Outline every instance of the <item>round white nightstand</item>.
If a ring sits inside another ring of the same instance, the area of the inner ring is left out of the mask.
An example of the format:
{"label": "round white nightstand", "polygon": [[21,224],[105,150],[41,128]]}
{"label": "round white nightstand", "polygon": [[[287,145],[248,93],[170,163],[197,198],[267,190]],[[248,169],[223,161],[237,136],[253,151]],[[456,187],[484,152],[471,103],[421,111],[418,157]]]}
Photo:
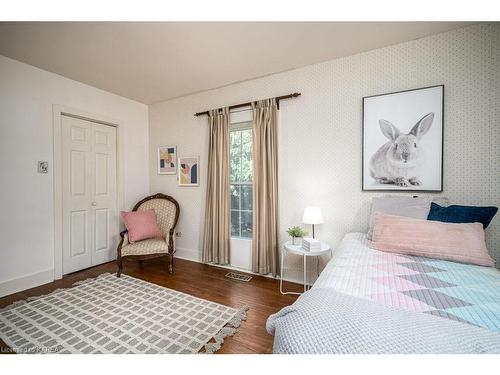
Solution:
{"label": "round white nightstand", "polygon": [[[307,286],[307,257],[316,257],[328,254],[332,257],[333,255],[333,249],[327,244],[321,241],[321,249],[316,251],[307,251],[302,248],[302,245],[293,245],[291,241],[287,241],[283,247],[281,253],[281,265],[280,288],[280,294],[302,294],[297,292],[283,292],[282,286],[284,275],[284,256],[286,252],[298,255],[303,256],[303,265],[304,269],[303,273],[304,285],[304,292],[308,291]],[[319,272],[317,267],[317,272],[319,277]],[[319,265],[319,259],[318,262]]]}

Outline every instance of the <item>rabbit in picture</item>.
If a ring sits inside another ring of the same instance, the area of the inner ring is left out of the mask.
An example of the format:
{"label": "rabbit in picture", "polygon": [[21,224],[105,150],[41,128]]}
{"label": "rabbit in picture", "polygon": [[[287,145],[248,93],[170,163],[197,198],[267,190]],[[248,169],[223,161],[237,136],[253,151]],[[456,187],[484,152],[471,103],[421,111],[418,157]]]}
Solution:
{"label": "rabbit in picture", "polygon": [[422,159],[422,152],[419,143],[421,139],[429,130],[432,124],[434,117],[434,113],[432,112],[426,115],[415,124],[409,133],[405,134],[400,131],[397,127],[388,121],[381,119],[379,121],[380,128],[382,132],[389,140],[374,153],[370,160],[370,176],[377,182],[381,184],[393,184],[401,187],[418,186],[423,185],[418,175],[418,167]]}

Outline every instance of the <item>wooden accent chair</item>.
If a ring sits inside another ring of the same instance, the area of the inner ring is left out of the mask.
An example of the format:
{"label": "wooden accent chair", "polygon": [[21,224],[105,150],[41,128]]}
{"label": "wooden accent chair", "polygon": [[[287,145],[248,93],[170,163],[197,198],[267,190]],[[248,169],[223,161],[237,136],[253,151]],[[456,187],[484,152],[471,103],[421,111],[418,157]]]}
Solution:
{"label": "wooden accent chair", "polygon": [[180,210],[178,202],[170,196],[159,193],[142,199],[134,206],[133,211],[143,211],[153,209],[157,216],[157,222],[164,235],[164,239],[148,239],[134,242],[133,244],[129,243],[128,238],[127,230],[120,233],[121,239],[117,249],[117,262],[118,266],[117,277],[121,276],[123,265],[123,259],[139,260],[140,264],[144,260],[164,256],[168,256],[169,260],[168,271],[171,275],[173,272],[173,268],[175,248],[174,242],[175,232],[175,228],[177,224]]}

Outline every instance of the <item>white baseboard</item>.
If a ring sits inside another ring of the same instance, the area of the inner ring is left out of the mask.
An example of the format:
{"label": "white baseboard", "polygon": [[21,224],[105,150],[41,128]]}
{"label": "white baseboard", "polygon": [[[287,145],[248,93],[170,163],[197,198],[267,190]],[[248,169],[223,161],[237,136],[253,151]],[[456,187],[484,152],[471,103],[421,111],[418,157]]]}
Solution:
{"label": "white baseboard", "polygon": [[42,271],[19,278],[8,280],[0,283],[0,297],[8,295],[21,291],[51,282],[54,280],[54,269],[50,269],[48,270]]}
{"label": "white baseboard", "polygon": [[[202,261],[202,257],[200,252],[196,250],[183,248],[177,248],[176,250],[175,257],[181,259],[192,261],[199,263],[203,263]],[[240,268],[227,265],[219,265],[213,264],[213,266],[223,268],[230,270],[238,271],[247,273],[266,277],[271,278],[279,279],[279,276],[275,277],[271,275],[260,275],[251,271]],[[303,284],[303,279],[298,277],[294,277],[293,275],[288,276],[282,280],[286,281],[291,282],[299,284]]]}
{"label": "white baseboard", "polygon": [[200,252],[196,250],[183,248],[176,248],[175,257],[178,258],[186,260],[194,261],[195,262],[202,263],[202,257]]}

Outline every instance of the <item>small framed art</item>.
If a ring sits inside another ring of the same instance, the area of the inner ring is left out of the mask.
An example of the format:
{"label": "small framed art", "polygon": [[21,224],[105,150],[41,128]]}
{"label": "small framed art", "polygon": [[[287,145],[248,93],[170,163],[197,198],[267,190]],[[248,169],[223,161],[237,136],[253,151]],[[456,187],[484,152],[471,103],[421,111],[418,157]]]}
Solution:
{"label": "small framed art", "polygon": [[178,186],[199,186],[199,156],[190,156],[188,157],[179,157],[178,162],[178,167],[179,171],[178,174]]}
{"label": "small framed art", "polygon": [[165,174],[167,175],[172,174],[176,174],[177,167],[176,164],[177,157],[176,150],[176,146],[159,146],[158,149],[158,174]]}

